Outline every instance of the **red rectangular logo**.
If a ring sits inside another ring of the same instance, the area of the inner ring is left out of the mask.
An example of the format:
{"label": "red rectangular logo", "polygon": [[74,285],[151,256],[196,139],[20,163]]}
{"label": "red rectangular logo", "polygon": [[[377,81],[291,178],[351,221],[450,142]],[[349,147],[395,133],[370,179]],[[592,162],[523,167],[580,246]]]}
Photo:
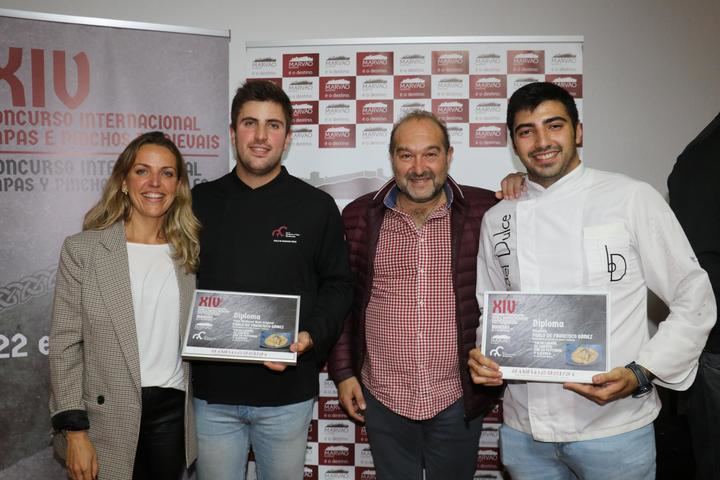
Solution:
{"label": "red rectangular logo", "polygon": [[319,443],[319,465],[354,465],[354,444],[335,444]]}
{"label": "red rectangular logo", "polygon": [[301,77],[318,76],[319,72],[319,53],[297,53],[295,54],[283,54],[283,77]]}
{"label": "red rectangular logo", "polygon": [[470,75],[470,84],[469,86],[470,98],[507,98],[507,76],[490,74],[491,75]]}
{"label": "red rectangular logo", "polygon": [[321,124],[319,127],[319,148],[355,148],[356,142],[356,124],[331,124]]}
{"label": "red rectangular logo", "polygon": [[319,95],[321,100],[354,99],[356,96],[356,76],[346,76],[342,77],[320,77],[320,91]]}
{"label": "red rectangular logo", "polygon": [[432,99],[432,111],[436,116],[447,123],[467,123],[469,118],[469,110],[468,99]]}
{"label": "red rectangular logo", "polygon": [[498,123],[470,123],[470,147],[503,147],[507,145],[507,128],[506,124]]}
{"label": "red rectangular logo", "polygon": [[394,52],[357,52],[357,75],[393,75],[394,59]]}
{"label": "red rectangular logo", "polygon": [[366,426],[364,425],[358,425],[356,426],[355,435],[355,442],[358,443],[369,443]]}
{"label": "red rectangular logo", "polygon": [[355,467],[355,480],[377,480],[377,476],[376,472],[374,468],[362,467]]}
{"label": "red rectangular logo", "polygon": [[469,58],[468,51],[432,51],[432,74],[466,74],[469,72],[468,59]]}
{"label": "red rectangular logo", "polygon": [[482,470],[498,470],[500,465],[499,452],[499,448],[488,448],[482,447],[478,449],[477,465],[477,469]]}

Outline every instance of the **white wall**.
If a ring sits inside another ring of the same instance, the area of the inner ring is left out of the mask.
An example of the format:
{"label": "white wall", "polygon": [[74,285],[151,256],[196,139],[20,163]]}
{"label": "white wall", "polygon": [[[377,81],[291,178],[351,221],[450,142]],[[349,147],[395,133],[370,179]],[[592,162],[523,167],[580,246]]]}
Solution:
{"label": "white wall", "polygon": [[245,41],[284,40],[290,39],[409,36],[546,35],[584,35],[584,105],[585,137],[584,159],[590,166],[624,173],[649,182],[665,195],[667,177],[680,150],[720,111],[720,0],[448,0],[445,6],[426,0],[363,0],[354,2],[325,0],[250,2],[239,0],[113,0],[0,0],[0,7],[33,11],[231,30],[230,63],[230,85],[233,90],[243,79]]}

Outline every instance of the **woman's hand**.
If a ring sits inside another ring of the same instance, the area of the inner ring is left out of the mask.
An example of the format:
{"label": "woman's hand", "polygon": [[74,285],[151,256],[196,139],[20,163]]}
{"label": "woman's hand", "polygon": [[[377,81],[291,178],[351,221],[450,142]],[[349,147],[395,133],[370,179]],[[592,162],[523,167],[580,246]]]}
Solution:
{"label": "woman's hand", "polygon": [[65,435],[67,442],[66,466],[68,474],[72,480],[93,480],[97,479],[98,473],[98,465],[96,452],[94,447],[88,436],[87,431],[66,431]]}

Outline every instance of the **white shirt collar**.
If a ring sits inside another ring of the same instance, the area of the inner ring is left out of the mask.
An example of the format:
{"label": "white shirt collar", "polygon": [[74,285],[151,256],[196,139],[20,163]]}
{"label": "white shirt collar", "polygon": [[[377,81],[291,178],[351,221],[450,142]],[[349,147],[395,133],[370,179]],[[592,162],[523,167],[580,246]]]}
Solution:
{"label": "white shirt collar", "polygon": [[570,188],[580,182],[584,175],[586,170],[583,162],[581,162],[577,167],[554,183],[546,188],[539,184],[527,179],[528,193],[531,198]]}

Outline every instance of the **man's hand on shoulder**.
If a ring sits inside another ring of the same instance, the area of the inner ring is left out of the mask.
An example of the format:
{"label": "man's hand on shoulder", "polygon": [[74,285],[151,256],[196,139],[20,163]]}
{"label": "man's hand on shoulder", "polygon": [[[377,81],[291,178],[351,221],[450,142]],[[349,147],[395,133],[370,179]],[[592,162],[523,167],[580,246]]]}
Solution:
{"label": "man's hand on shoulder", "polygon": [[577,393],[598,404],[603,405],[626,397],[632,394],[638,387],[638,381],[635,375],[630,369],[623,367],[617,367],[608,372],[593,376],[593,384],[565,383],[562,388]]}
{"label": "man's hand on shoulder", "polygon": [[[313,346],[313,341],[309,333],[305,331],[300,331],[298,334],[298,338],[296,342],[292,343],[289,348],[291,352],[295,352],[300,355],[311,349]],[[269,369],[278,372],[284,371],[288,366],[288,364],[276,362],[267,361],[262,364]]]}
{"label": "man's hand on shoulder", "polygon": [[495,192],[496,198],[500,200],[505,199],[518,199],[521,195],[521,194],[527,190],[526,179],[526,174],[522,172],[515,172],[507,175],[501,182],[501,190]]}
{"label": "man's hand on shoulder", "polygon": [[342,407],[349,416],[355,420],[360,422],[364,422],[364,412],[366,408],[366,404],[360,383],[354,375],[342,381],[337,385],[338,397]]}

